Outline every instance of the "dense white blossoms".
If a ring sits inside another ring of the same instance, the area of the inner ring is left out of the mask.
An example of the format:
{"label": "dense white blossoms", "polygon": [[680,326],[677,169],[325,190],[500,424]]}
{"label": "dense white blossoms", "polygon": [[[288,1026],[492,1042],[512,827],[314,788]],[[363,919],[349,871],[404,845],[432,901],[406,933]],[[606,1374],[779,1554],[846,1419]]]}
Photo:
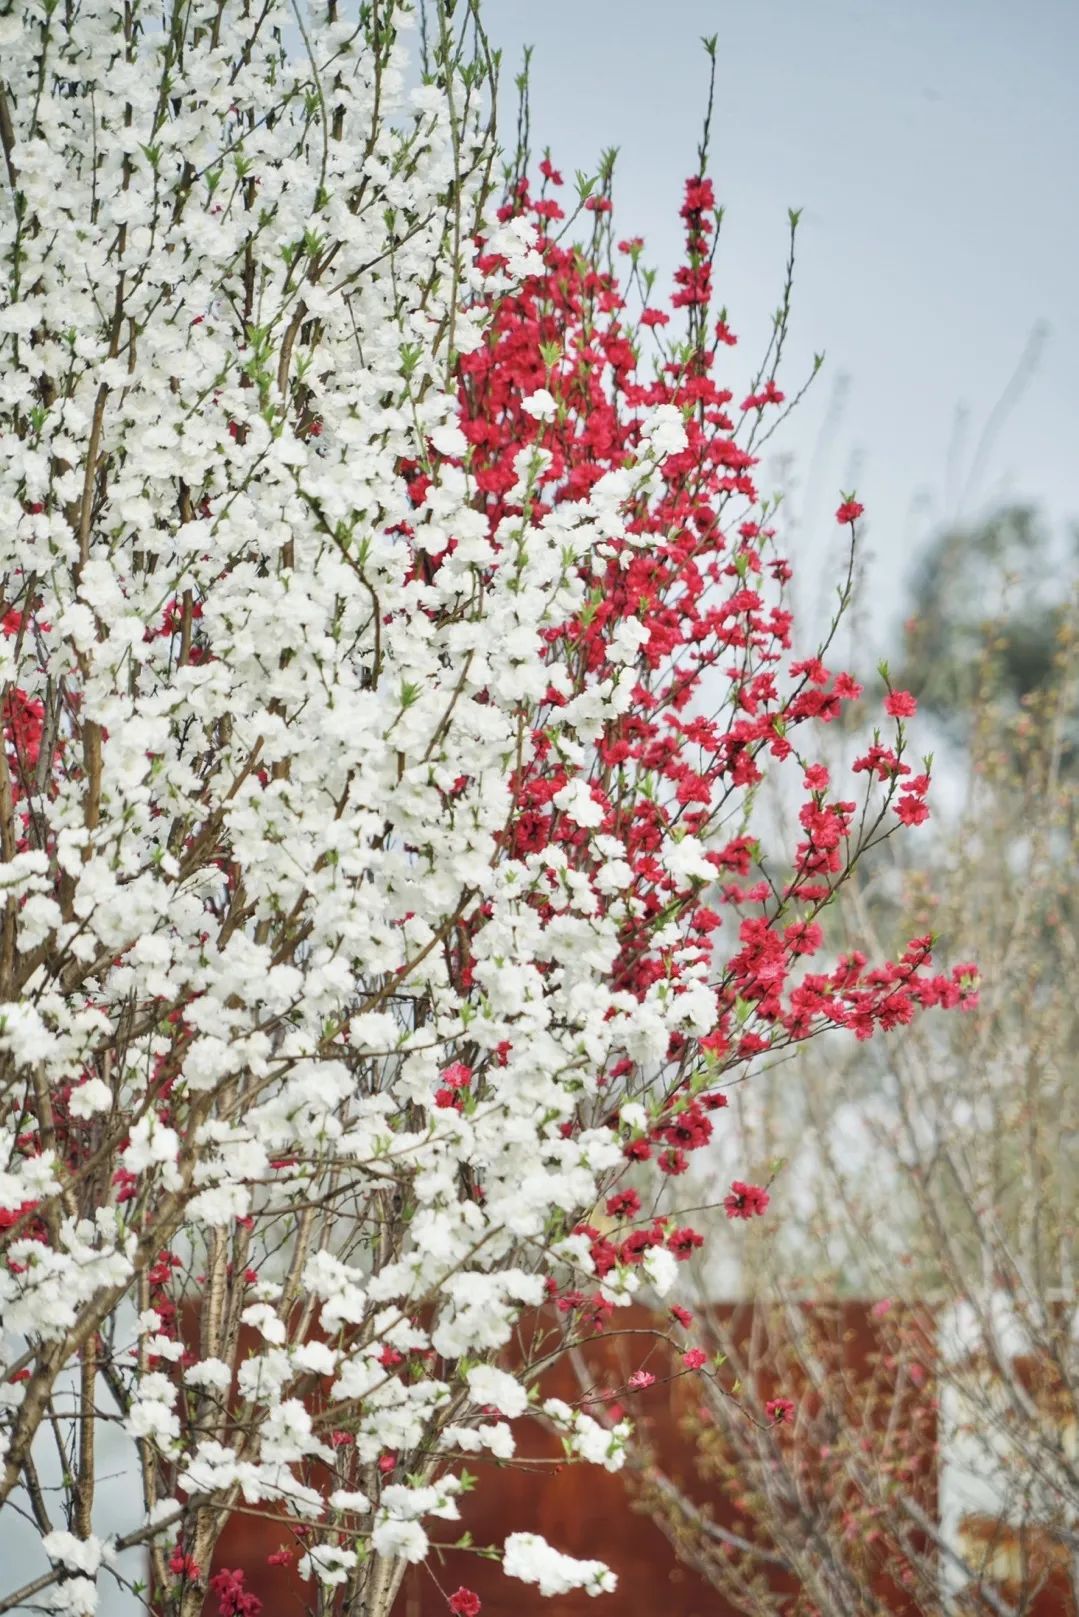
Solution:
{"label": "dense white blossoms", "polygon": [[506,1542],[503,1565],[506,1573],[525,1582],[538,1585],[541,1594],[549,1596],[563,1594],[582,1586],[592,1595],[611,1592],[617,1587],[614,1575],[598,1561],[579,1560],[560,1553],[535,1534],[520,1532],[510,1535]]}
{"label": "dense white blossoms", "polygon": [[[0,1410],[1,1500],[20,1488],[57,1377],[76,1361],[103,1374],[144,1463],[158,1535],[208,1567],[226,1496],[317,1524],[302,1570],[328,1587],[371,1578],[371,1613],[386,1610],[397,1566],[427,1553],[429,1519],[457,1515],[447,1452],[513,1453],[511,1427],[529,1398],[495,1357],[557,1263],[588,1277],[587,1244],[562,1241],[621,1157],[616,1130],[568,1126],[617,1051],[661,1057],[671,1033],[706,1016],[703,1004],[616,991],[617,922],[554,849],[512,860],[503,847],[511,768],[532,747],[525,712],[560,674],[543,659],[542,631],[581,604],[575,561],[622,532],[623,502],[685,435],[669,407],[646,430],[641,466],[603,476],[588,500],[489,532],[462,457],[451,366],[484,337],[479,300],[538,266],[527,228],[515,220],[488,235],[506,267],[484,280],[471,260],[490,154],[482,72],[443,23],[426,78],[407,65],[408,6],[372,21],[354,5],[242,7],[205,0],[162,14],[115,0],[83,0],[60,27],[43,0],[18,0],[0,21],[5,187],[0,217],[0,570],[4,583],[0,668],[15,734],[1,809],[6,907],[0,977],[0,1211],[15,1233],[0,1273],[1,1379],[28,1368]],[[567,702],[565,748],[580,747],[629,704],[641,629],[621,628],[617,672]],[[505,1568],[549,1593],[609,1587],[609,1575],[515,1534]],[[61,1609],[91,1611],[101,1550],[83,1530],[48,1535],[44,1553],[71,1574],[55,1591]],[[624,1433],[560,1415],[573,1451],[604,1466],[618,1462]],[[484,1074],[458,1107],[433,1102],[452,1064]],[[603,815],[578,781],[556,803],[586,833]],[[690,841],[663,849],[673,869],[698,874],[701,853]],[[334,1491],[310,1486],[309,1466],[344,1462]],[[607,837],[608,892],[626,879],[619,842]],[[555,889],[558,914],[542,925],[530,897]],[[640,1281],[623,1270],[603,1289],[624,1299]],[[541,388],[525,407],[546,420],[554,400]],[[467,929],[473,964],[462,973],[456,939]],[[197,1578],[176,1609],[202,1609]],[[409,492],[417,473],[431,480],[420,507]],[[145,1525],[140,1491],[126,1531]]]}

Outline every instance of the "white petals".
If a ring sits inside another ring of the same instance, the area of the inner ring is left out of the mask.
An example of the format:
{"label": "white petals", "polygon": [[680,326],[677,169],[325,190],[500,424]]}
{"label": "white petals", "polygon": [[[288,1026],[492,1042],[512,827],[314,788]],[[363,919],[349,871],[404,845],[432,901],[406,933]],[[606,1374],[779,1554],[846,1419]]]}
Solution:
{"label": "white petals", "polygon": [[555,794],[553,801],[556,806],[578,825],[588,828],[598,826],[603,820],[603,808],[594,800],[586,782],[575,778]]}
{"label": "white petals", "polygon": [[494,1366],[482,1365],[469,1370],[467,1378],[470,1393],[474,1402],[482,1406],[491,1406],[510,1419],[523,1414],[528,1402],[526,1389],[512,1376]]}
{"label": "white petals", "polygon": [[85,1539],[80,1539],[70,1532],[59,1530],[48,1533],[42,1540],[42,1547],[51,1560],[69,1570],[83,1573],[92,1577],[98,1570],[106,1551],[106,1542],[91,1535]]}
{"label": "white petals", "polygon": [[557,402],[548,389],[540,388],[521,401],[521,408],[527,413],[539,421],[552,420],[557,411]]}
{"label": "white petals", "polygon": [[586,1589],[591,1595],[613,1592],[617,1582],[615,1575],[599,1561],[574,1559],[557,1551],[540,1536],[523,1531],[509,1535],[504,1545],[503,1572],[526,1583],[538,1585],[540,1594],[546,1596],[566,1594],[577,1588]]}

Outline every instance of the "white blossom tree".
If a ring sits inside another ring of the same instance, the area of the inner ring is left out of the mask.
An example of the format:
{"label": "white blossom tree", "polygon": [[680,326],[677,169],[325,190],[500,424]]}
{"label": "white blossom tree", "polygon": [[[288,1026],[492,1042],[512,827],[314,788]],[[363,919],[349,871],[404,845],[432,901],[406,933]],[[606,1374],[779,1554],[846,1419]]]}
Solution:
{"label": "white blossom tree", "polygon": [[[884,803],[855,823],[817,771],[793,886],[761,882],[749,939],[778,926],[766,991],[755,941],[715,971],[699,896],[717,875],[753,861],[747,829],[758,753],[794,758],[787,727],[840,707],[820,661],[792,668],[789,700],[770,673],[787,645],[788,616],[746,586],[759,574],[781,600],[785,563],[760,564],[772,532],[750,523],[730,564],[709,563],[730,604],[705,622],[692,595],[693,641],[741,646],[722,725],[692,823],[639,747],[597,765],[594,749],[636,702],[655,711],[662,677],[642,586],[591,659],[556,634],[568,622],[583,632],[638,552],[685,525],[688,498],[711,556],[723,546],[702,502],[756,498],[727,422],[700,410],[710,186],[688,193],[691,391],[651,409],[644,389],[604,464],[566,499],[538,499],[552,460],[527,446],[496,521],[470,470],[458,378],[503,294],[546,269],[530,219],[492,206],[494,58],[474,8],[231,0],[16,0],[0,18],[0,516],[3,914],[0,929],[0,1506],[34,1525],[41,1573],[0,1595],[0,1610],[96,1611],[101,1580],[132,1584],[131,1556],[149,1559],[152,1609],[192,1617],[203,1609],[217,1539],[230,1511],[268,1512],[293,1528],[319,1611],[386,1617],[406,1564],[425,1559],[437,1521],[455,1519],[465,1457],[513,1453],[512,1420],[536,1408],[536,1368],[502,1356],[522,1311],[589,1276],[605,1306],[672,1280],[676,1257],[657,1235],[599,1269],[587,1211],[715,1077],[770,1044],[857,1016],[860,1032],[898,994],[934,1004],[967,992],[920,976],[924,950],[870,983],[848,961],[784,1022],[778,996],[785,964],[820,947],[813,918],[880,831],[901,767],[866,776]],[[508,835],[519,780],[545,747],[558,757],[557,815],[567,832],[524,851]],[[505,1544],[504,1569],[552,1593],[612,1583],[599,1562],[573,1562],[524,1531]],[[101,1531],[102,1446],[119,1429],[138,1461],[122,1533]],[[549,1402],[570,1452],[616,1467],[626,1433]],[[523,407],[537,437],[564,414],[554,359]],[[779,400],[774,364],[742,419]],[[657,835],[629,857],[642,801]],[[690,685],[662,674],[671,712],[682,713]],[[723,452],[684,461],[688,428]],[[918,817],[926,776],[902,812]],[[220,1609],[251,1610],[234,1587]]]}

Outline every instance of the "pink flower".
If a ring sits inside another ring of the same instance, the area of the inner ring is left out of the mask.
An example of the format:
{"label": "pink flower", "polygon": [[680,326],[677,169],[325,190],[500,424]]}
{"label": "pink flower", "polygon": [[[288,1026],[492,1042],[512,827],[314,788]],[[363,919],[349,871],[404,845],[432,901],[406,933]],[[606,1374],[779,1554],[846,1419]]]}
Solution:
{"label": "pink flower", "polygon": [[630,1376],[627,1383],[628,1388],[636,1391],[645,1389],[653,1385],[656,1379],[652,1373],[643,1370],[639,1370]]}
{"label": "pink flower", "polygon": [[917,709],[917,703],[915,698],[911,693],[904,691],[891,691],[885,699],[885,710],[890,716],[898,718],[914,717]]}
{"label": "pink flower", "polygon": [[698,1347],[687,1349],[682,1356],[682,1363],[690,1370],[700,1370],[706,1362],[707,1356],[704,1350]]}

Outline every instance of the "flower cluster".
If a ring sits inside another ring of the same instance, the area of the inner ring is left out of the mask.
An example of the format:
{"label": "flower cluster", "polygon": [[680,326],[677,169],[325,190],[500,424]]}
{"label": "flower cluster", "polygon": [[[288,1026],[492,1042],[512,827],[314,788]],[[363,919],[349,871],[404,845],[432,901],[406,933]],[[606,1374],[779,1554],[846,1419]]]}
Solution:
{"label": "flower cluster", "polygon": [[[422,84],[407,74],[408,5],[351,19],[313,0],[294,52],[290,9],[195,2],[171,32],[89,0],[57,31],[29,0],[3,22],[7,203],[0,224],[0,459],[3,914],[0,943],[0,1308],[4,1316],[0,1504],[28,1477],[56,1379],[78,1360],[84,1369],[77,1520],[87,1524],[94,1376],[103,1373],[144,1466],[155,1576],[192,1617],[212,1588],[224,1613],[256,1609],[234,1571],[211,1571],[225,1507],[277,1512],[299,1548],[302,1575],[383,1617],[405,1565],[425,1559],[437,1522],[456,1520],[461,1455],[513,1456],[515,1421],[530,1413],[559,1425],[578,1456],[617,1465],[625,1435],[536,1398],[500,1363],[522,1312],[599,1324],[645,1284],[662,1293],[701,1237],[671,1214],[644,1220],[625,1177],[657,1167],[665,1185],[709,1142],[724,1074],[828,1026],[867,1033],[972,996],[970,975],[932,975],[927,939],[875,969],[858,956],[809,971],[826,944],[818,916],[894,811],[913,822],[929,779],[904,775],[904,735],[865,766],[863,806],[837,797],[805,749],[859,688],[817,656],[794,658],[788,580],[715,359],[732,334],[710,316],[713,188],[702,174],[685,188],[686,256],[671,305],[688,309],[690,340],[672,347],[601,265],[610,198],[597,194],[585,250],[559,243],[554,169],[537,199],[524,181],[491,213],[484,59],[443,19]],[[805,779],[798,841],[788,860],[765,853],[751,831],[753,797],[767,767],[791,761]],[[519,1532],[506,1543],[504,1569],[550,1593],[610,1587],[610,1575]],[[79,1578],[49,1543],[59,1609],[91,1612],[105,1550],[83,1533]],[[753,386],[746,431],[783,397],[769,375]],[[735,1184],[743,1218],[765,1209],[766,1192]],[[617,1240],[588,1216],[606,1197]]]}

